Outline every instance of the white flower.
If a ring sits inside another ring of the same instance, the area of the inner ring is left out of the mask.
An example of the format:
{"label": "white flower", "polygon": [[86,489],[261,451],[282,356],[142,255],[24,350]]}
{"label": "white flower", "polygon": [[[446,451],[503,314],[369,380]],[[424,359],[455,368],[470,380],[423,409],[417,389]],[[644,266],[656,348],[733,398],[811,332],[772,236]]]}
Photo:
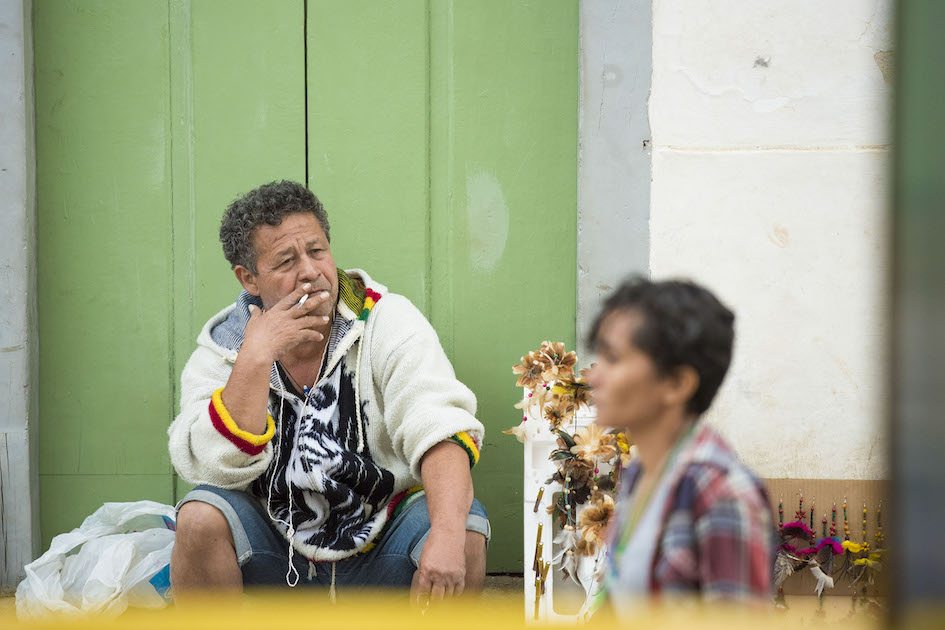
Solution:
{"label": "white flower", "polygon": [[528,439],[535,437],[540,432],[541,428],[540,423],[534,420],[523,420],[519,425],[503,432],[503,433],[515,436],[518,441],[522,443],[526,443]]}

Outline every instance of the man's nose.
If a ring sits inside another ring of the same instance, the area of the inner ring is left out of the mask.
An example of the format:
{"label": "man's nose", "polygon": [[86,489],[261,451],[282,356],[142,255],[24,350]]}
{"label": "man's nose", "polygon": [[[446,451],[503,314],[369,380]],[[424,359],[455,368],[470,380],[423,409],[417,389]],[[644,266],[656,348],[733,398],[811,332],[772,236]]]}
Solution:
{"label": "man's nose", "polygon": [[315,262],[308,257],[303,257],[302,262],[299,268],[299,280],[300,284],[307,282],[313,283],[313,285],[319,276],[319,272],[315,264]]}

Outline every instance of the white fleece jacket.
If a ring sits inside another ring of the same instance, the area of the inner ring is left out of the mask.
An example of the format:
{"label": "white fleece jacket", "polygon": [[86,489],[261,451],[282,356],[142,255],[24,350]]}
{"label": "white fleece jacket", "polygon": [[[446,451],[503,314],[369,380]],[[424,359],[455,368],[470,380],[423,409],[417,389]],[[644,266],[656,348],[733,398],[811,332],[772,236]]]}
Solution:
{"label": "white fleece jacket", "polygon": [[[409,300],[372,281],[363,270],[339,272],[341,287],[336,317],[341,316],[344,334],[331,340],[324,376],[331,374],[336,366],[358,366],[353,377],[355,395],[362,413],[358,417],[358,446],[356,450],[393,477],[392,497],[420,483],[420,461],[432,446],[459,434],[470,438],[477,458],[485,429],[475,417],[476,403],[474,393],[458,381],[431,325]],[[208,320],[197,340],[198,346],[184,368],[181,379],[181,411],[169,429],[169,451],[175,470],[190,483],[245,490],[273,464],[273,434],[281,435],[278,400],[301,402],[284,392],[276,369],[272,373],[269,412],[274,419],[266,436],[256,436],[238,429],[213,394],[226,385],[242,339],[242,329],[230,349],[214,340],[213,329],[225,324],[231,327],[250,315],[233,310],[246,308],[245,291],[240,300]],[[312,560],[338,560],[362,550],[385,525],[388,510],[373,506],[364,511],[365,529],[353,544],[344,548],[307,544],[289,528],[279,527],[298,550]],[[318,482],[304,491],[318,494]],[[285,471],[278,471],[291,483]]]}

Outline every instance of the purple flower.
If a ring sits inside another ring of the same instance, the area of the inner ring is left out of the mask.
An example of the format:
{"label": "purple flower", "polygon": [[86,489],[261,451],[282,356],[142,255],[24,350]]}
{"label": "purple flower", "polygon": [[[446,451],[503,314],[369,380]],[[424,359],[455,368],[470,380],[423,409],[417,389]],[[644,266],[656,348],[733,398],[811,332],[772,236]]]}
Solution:
{"label": "purple flower", "polygon": [[801,521],[797,521],[784,524],[781,531],[784,536],[789,537],[797,537],[812,540],[815,538],[815,534],[806,524]]}
{"label": "purple flower", "polygon": [[818,552],[825,547],[831,547],[833,555],[839,555],[843,553],[843,548],[838,537],[827,537],[819,540],[816,551]]}

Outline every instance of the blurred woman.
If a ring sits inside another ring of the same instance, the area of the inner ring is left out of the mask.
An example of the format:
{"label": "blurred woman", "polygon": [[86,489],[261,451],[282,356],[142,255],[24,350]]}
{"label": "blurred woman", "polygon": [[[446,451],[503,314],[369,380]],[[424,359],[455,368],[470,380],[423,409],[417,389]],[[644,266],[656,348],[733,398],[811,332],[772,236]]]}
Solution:
{"label": "blurred woman", "polygon": [[731,361],[735,316],[708,291],[690,282],[653,282],[637,278],[624,283],[606,302],[589,336],[598,358],[589,376],[599,424],[629,432],[639,454],[623,473],[610,540],[605,592],[618,613],[627,613],[644,598],[672,595],[698,596],[706,600],[765,600],[771,596],[773,521],[765,490],[719,434],[701,419],[718,391]]}

